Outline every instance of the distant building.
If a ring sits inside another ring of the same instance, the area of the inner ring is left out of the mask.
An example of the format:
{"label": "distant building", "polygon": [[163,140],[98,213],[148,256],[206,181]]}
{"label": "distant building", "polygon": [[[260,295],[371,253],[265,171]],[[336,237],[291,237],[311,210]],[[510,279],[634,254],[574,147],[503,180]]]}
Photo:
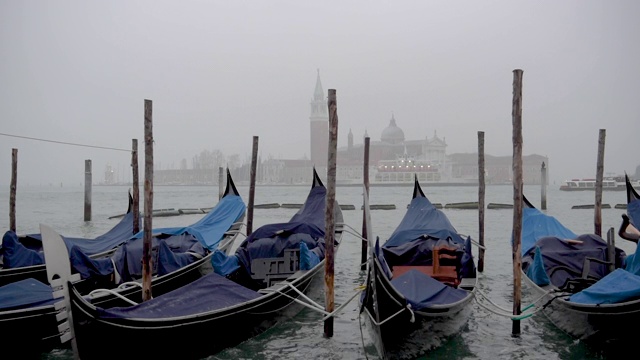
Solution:
{"label": "distant building", "polygon": [[310,158],[312,164],[317,167],[326,167],[328,154],[328,144],[329,136],[328,119],[329,121],[327,99],[324,93],[321,82],[318,69],[316,84],[312,100],[310,104],[311,111],[310,116]]}
{"label": "distant building", "polygon": [[[459,154],[447,154],[445,137],[440,138],[434,130],[433,136],[415,139],[406,139],[404,131],[398,125],[393,112],[388,126],[383,129],[379,140],[370,139],[369,156],[369,177],[371,184],[382,183],[412,183],[416,174],[421,182],[436,184],[440,183],[473,185],[478,183],[478,157],[476,153]],[[295,159],[276,159],[272,157],[258,160],[256,178],[257,184],[310,184],[312,179],[312,169],[314,165],[323,181],[326,177],[329,133],[328,118],[328,106],[318,70],[315,86],[310,104],[310,149],[309,158]],[[364,139],[369,136],[366,130],[358,143],[354,143],[354,136],[350,128],[346,145],[337,149],[337,163],[336,180],[338,185],[345,184],[357,185],[363,183]],[[217,172],[205,170],[155,170],[154,182],[178,183],[217,184]],[[512,182],[512,156],[504,156],[500,157],[485,155],[485,184],[502,184]],[[549,158],[539,155],[523,156],[523,180],[525,184],[540,184],[542,162],[549,169]],[[250,179],[250,164],[245,164],[231,172],[237,183],[247,183]]]}

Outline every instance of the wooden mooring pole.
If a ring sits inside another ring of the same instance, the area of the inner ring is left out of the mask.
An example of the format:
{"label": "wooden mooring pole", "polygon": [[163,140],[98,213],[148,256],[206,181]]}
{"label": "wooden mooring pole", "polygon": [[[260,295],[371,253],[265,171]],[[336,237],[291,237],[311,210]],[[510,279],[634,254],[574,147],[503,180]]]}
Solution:
{"label": "wooden mooring pole", "polygon": [[[336,89],[328,89],[328,96],[329,124],[329,140],[328,153],[327,176],[327,192],[325,210],[325,242],[327,245],[325,251],[325,311],[331,314],[334,310],[334,253],[335,233],[335,222],[334,215],[336,179],[337,144],[338,126]],[[324,320],[324,333],[325,337],[332,337],[334,320],[332,316]]]}
{"label": "wooden mooring pole", "polygon": [[[513,133],[512,137],[513,143],[513,188],[514,192],[513,199],[514,203],[513,224],[513,242],[512,246],[513,268],[514,281],[513,282],[514,297],[513,308],[513,315],[517,316],[521,314],[521,246],[523,201],[523,179],[522,156],[522,82],[523,72],[520,68],[513,71],[513,94],[512,111]],[[518,335],[521,333],[520,326],[520,320],[512,320],[512,335]]]}
{"label": "wooden mooring pole", "polygon": [[92,213],[91,205],[92,179],[92,165],[91,160],[87,159],[89,160],[85,160],[85,181],[84,204],[84,221],[91,221]]}
{"label": "wooden mooring pole", "polygon": [[[367,266],[368,242],[369,235],[367,229],[366,217],[364,207],[363,205],[362,243],[361,244],[361,270],[365,270]],[[369,159],[370,137],[364,137],[364,153],[363,172],[363,176],[364,190],[369,196]]]}
{"label": "wooden mooring pole", "polygon": [[17,180],[17,165],[18,149],[13,147],[12,152],[12,158],[11,179],[10,188],[9,223],[10,221],[9,229],[15,233],[16,231],[16,202]]}
{"label": "wooden mooring pole", "polygon": [[252,233],[253,223],[253,218],[254,204],[255,194],[256,172],[257,164],[258,148],[259,136],[253,136],[252,155],[250,174],[250,183],[249,196],[247,210],[247,231],[246,235],[248,236]]}
{"label": "wooden mooring pole", "polygon": [[481,246],[479,249],[478,272],[483,272],[484,266],[484,257],[485,253],[484,246],[484,226],[485,204],[485,169],[484,146],[484,131],[478,131],[478,171],[479,189],[478,196],[479,230],[479,243]]}
{"label": "wooden mooring pole", "polygon": [[546,167],[545,162],[542,162],[541,169],[541,209],[546,211],[547,207],[547,171]]}
{"label": "wooden mooring pole", "polygon": [[152,101],[144,99],[144,128],[145,150],[145,161],[144,202],[144,225],[142,271],[143,279],[142,284],[143,294],[143,301],[151,300],[152,296],[151,288],[152,272],[151,254],[152,246],[152,224],[153,202],[153,177],[154,173],[153,168],[153,142],[152,119]]}
{"label": "wooden mooring pole", "polygon": [[606,133],[606,129],[600,129],[599,132],[598,153],[597,158],[596,181],[595,198],[595,203],[594,226],[595,228],[594,233],[599,236],[602,236],[602,217],[601,213],[602,205],[602,187],[603,183],[604,161],[605,141]]}
{"label": "wooden mooring pole", "polygon": [[132,211],[134,216],[133,223],[133,234],[139,233],[140,228],[139,219],[139,179],[138,156],[138,139],[132,139],[132,183],[133,193],[132,198],[133,202]]}

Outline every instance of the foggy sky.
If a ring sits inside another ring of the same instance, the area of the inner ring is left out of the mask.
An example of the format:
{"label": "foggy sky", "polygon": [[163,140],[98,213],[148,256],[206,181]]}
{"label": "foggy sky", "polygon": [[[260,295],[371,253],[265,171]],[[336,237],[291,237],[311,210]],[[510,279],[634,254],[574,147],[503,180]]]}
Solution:
{"label": "foggy sky", "polygon": [[[179,1],[0,1],[0,133],[127,150],[131,149],[132,139],[138,139],[140,165],[144,165],[144,99],[153,100],[154,158],[163,168],[192,157],[205,149],[251,158],[252,136],[259,136],[259,155],[293,159],[309,156],[309,107],[319,69],[324,90],[337,89],[339,125],[338,146],[346,146],[349,129],[359,144],[366,129],[373,142],[378,140],[393,114],[408,141],[437,135],[446,139],[448,153],[476,153],[478,131],[485,131],[485,154],[512,156],[512,70],[523,69],[523,154],[548,155],[550,184],[574,177],[595,177],[599,129],[606,129],[605,173],[633,173],[640,162],[638,151],[640,85],[640,1],[623,1]],[[94,182],[100,181],[107,162],[120,171],[130,173],[130,152],[73,146],[0,136],[0,186],[9,186],[12,148],[18,148],[18,185],[83,185],[85,159],[92,159]]]}

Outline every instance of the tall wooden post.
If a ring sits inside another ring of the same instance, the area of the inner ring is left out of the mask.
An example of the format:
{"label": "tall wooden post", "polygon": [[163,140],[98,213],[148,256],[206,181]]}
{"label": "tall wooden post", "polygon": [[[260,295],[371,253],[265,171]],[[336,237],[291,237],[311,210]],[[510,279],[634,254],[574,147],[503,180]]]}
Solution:
{"label": "tall wooden post", "polygon": [[219,167],[218,179],[219,191],[219,200],[223,198],[222,197],[224,192],[224,171],[223,167]]}
{"label": "tall wooden post", "polygon": [[606,129],[600,129],[599,132],[598,153],[597,158],[596,181],[595,198],[595,204],[594,225],[595,229],[594,233],[599,236],[602,236],[602,219],[601,215],[602,201],[602,188],[603,182],[604,160]]}
{"label": "tall wooden post", "polygon": [[151,288],[152,272],[151,254],[152,246],[152,224],[153,202],[153,174],[154,176],[153,147],[152,114],[152,101],[144,99],[144,123],[145,155],[144,208],[144,225],[143,248],[143,262],[142,266],[143,284],[143,301],[151,300],[152,296]]}
{"label": "tall wooden post", "polygon": [[17,163],[18,149],[13,147],[12,152],[12,167],[11,172],[10,195],[10,209],[9,220],[10,224],[9,227],[11,231],[16,232],[16,202],[17,180]]}
{"label": "tall wooden post", "polygon": [[546,166],[544,162],[542,162],[541,169],[541,209],[546,211],[547,207],[547,171]]}
{"label": "tall wooden post", "polygon": [[[328,160],[327,169],[327,191],[325,211],[325,240],[327,245],[325,251],[325,310],[330,313],[334,311],[334,254],[335,230],[334,211],[335,201],[337,145],[338,121],[336,91],[335,89],[328,89],[329,128]],[[324,333],[325,337],[333,337],[333,317],[328,317],[324,323]]]}
{"label": "tall wooden post", "polygon": [[140,229],[139,218],[139,179],[138,156],[138,139],[132,139],[132,180],[133,196],[132,194],[133,202],[132,211],[134,216],[133,223],[133,234],[138,233]]}
{"label": "tall wooden post", "polygon": [[[361,271],[366,269],[368,242],[369,235],[367,229],[366,217],[365,213],[364,206],[363,207],[362,241],[361,248]],[[364,137],[364,152],[363,173],[364,191],[366,191],[368,198],[369,192],[369,157],[370,141],[370,137]]]}
{"label": "tall wooden post", "polygon": [[[523,202],[523,179],[522,156],[522,80],[523,72],[520,68],[513,71],[513,100],[512,105],[513,139],[513,160],[512,158],[514,176],[513,183],[514,196],[513,197],[514,204],[513,223],[513,243],[512,250],[514,282],[514,293],[513,314],[517,316],[521,314],[521,246]],[[512,335],[520,335],[520,320],[513,320],[512,325]]]}
{"label": "tall wooden post", "polygon": [[483,272],[484,266],[484,232],[485,198],[485,169],[484,146],[484,131],[478,131],[478,175],[479,185],[478,200],[479,222],[479,243],[481,246],[479,249],[478,272]]}
{"label": "tall wooden post", "polygon": [[92,213],[91,205],[92,179],[92,165],[91,160],[87,159],[89,160],[85,160],[85,182],[84,205],[84,221],[91,221]]}
{"label": "tall wooden post", "polygon": [[259,136],[253,136],[252,157],[250,173],[250,187],[248,203],[247,210],[247,237],[252,233],[254,204],[255,192],[256,172],[258,151],[258,144]]}

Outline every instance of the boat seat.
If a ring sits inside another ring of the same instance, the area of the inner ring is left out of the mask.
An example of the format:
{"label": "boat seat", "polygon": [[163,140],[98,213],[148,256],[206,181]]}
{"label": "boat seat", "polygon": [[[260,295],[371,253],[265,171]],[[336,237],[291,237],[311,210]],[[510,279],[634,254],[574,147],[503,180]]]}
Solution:
{"label": "boat seat", "polygon": [[283,253],[283,257],[271,258],[265,258],[253,259],[251,263],[251,277],[255,280],[262,281],[269,287],[276,282],[284,280],[299,270],[299,249],[286,249]]}
{"label": "boat seat", "polygon": [[[416,270],[452,287],[457,288],[460,283],[457,271],[456,266],[440,265],[440,259],[456,259],[455,255],[440,253],[444,248],[433,248],[433,263],[429,266],[424,265],[418,266],[407,265],[403,266],[398,265],[394,266],[392,271],[394,279],[399,276],[410,270]],[[455,251],[455,249],[448,248],[447,250]]]}

